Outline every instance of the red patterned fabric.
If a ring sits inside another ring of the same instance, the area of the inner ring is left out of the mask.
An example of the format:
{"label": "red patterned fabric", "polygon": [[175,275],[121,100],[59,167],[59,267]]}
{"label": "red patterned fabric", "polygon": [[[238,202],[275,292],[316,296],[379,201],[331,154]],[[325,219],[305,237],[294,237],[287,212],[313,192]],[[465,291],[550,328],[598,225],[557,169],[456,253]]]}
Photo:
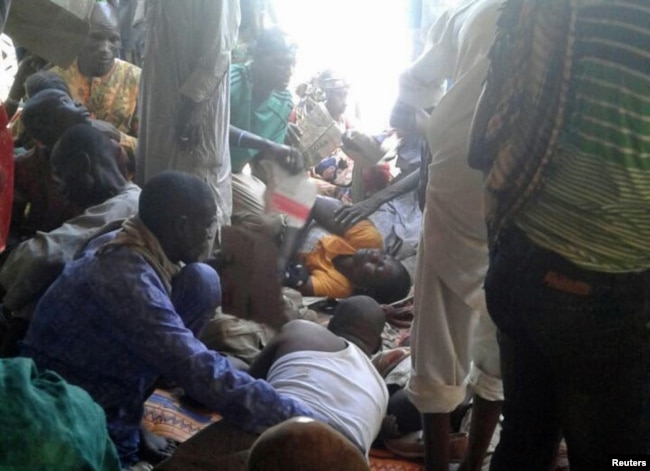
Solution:
{"label": "red patterned fabric", "polygon": [[[161,390],[156,390],[146,403],[143,424],[146,428],[159,435],[173,439],[179,442],[183,442],[208,425],[219,420],[220,416],[205,409],[200,409],[189,406],[181,402],[176,394]],[[401,459],[388,450],[372,449],[370,453],[370,471],[420,471],[424,469],[420,463]]]}
{"label": "red patterned fabric", "polygon": [[2,252],[5,248],[10,225],[13,197],[13,175],[14,171],[13,148],[11,134],[7,128],[8,122],[8,118],[4,106],[0,106],[0,252]]}

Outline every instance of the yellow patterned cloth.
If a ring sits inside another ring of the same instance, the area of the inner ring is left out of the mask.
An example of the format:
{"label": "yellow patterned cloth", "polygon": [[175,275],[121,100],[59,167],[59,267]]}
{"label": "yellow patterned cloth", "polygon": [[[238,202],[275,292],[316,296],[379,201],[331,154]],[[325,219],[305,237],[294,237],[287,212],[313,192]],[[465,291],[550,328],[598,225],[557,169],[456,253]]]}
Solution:
{"label": "yellow patterned cloth", "polygon": [[109,122],[115,126],[121,133],[120,145],[129,151],[130,156],[134,155],[138,132],[137,101],[141,69],[134,65],[116,58],[114,65],[107,74],[101,77],[87,77],[81,74],[76,61],[66,69],[54,66],[51,71],[61,76],[65,81],[70,89],[72,98],[86,106],[93,118]]}

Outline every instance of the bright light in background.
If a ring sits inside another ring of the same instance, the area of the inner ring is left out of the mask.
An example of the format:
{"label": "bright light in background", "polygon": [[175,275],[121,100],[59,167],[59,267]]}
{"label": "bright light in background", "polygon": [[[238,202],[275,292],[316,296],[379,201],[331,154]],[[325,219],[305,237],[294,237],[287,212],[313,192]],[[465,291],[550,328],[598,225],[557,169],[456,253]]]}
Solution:
{"label": "bright light in background", "polygon": [[273,0],[278,22],[298,44],[298,61],[294,78],[294,84],[309,80],[316,73],[327,68],[332,68],[347,77],[351,84],[348,115],[357,114],[362,128],[371,133],[379,132],[387,126],[391,110],[397,96],[398,76],[411,61],[411,33],[408,27],[408,0]]}

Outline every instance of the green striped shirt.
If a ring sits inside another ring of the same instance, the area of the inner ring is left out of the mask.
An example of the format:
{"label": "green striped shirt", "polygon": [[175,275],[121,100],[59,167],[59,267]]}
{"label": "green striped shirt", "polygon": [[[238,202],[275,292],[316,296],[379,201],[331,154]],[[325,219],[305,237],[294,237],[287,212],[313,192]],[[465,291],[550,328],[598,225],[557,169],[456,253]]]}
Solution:
{"label": "green striped shirt", "polygon": [[638,271],[650,268],[650,3],[630,0],[614,3],[602,3],[579,9],[575,33],[575,57],[564,125],[542,187],[535,197],[517,217],[516,222],[536,244],[560,254],[574,263],[588,269],[606,272]]}
{"label": "green striped shirt", "polygon": [[[292,93],[287,90],[274,90],[269,97],[253,109],[252,97],[253,81],[250,65],[240,65],[236,64],[231,66],[230,73],[230,124],[244,130],[278,143],[283,143],[288,130],[288,120],[293,107]],[[232,172],[239,173],[247,163],[257,154],[256,150],[242,148],[231,145],[230,149]]]}

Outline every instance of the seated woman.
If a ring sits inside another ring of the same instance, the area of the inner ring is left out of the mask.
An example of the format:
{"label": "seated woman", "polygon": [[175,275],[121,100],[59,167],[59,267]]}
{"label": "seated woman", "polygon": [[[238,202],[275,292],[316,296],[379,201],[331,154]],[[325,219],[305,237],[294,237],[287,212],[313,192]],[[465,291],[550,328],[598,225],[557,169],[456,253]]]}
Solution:
{"label": "seated woman", "polygon": [[345,226],[335,221],[335,211],[343,204],[339,201],[319,195],[310,215],[317,224],[310,226],[294,260],[285,273],[285,284],[300,291],[304,296],[321,296],[343,298],[356,294],[366,294],[384,305],[406,297],[411,287],[411,281],[407,270],[399,261],[383,252],[381,235],[370,221],[365,219],[351,225]]}

